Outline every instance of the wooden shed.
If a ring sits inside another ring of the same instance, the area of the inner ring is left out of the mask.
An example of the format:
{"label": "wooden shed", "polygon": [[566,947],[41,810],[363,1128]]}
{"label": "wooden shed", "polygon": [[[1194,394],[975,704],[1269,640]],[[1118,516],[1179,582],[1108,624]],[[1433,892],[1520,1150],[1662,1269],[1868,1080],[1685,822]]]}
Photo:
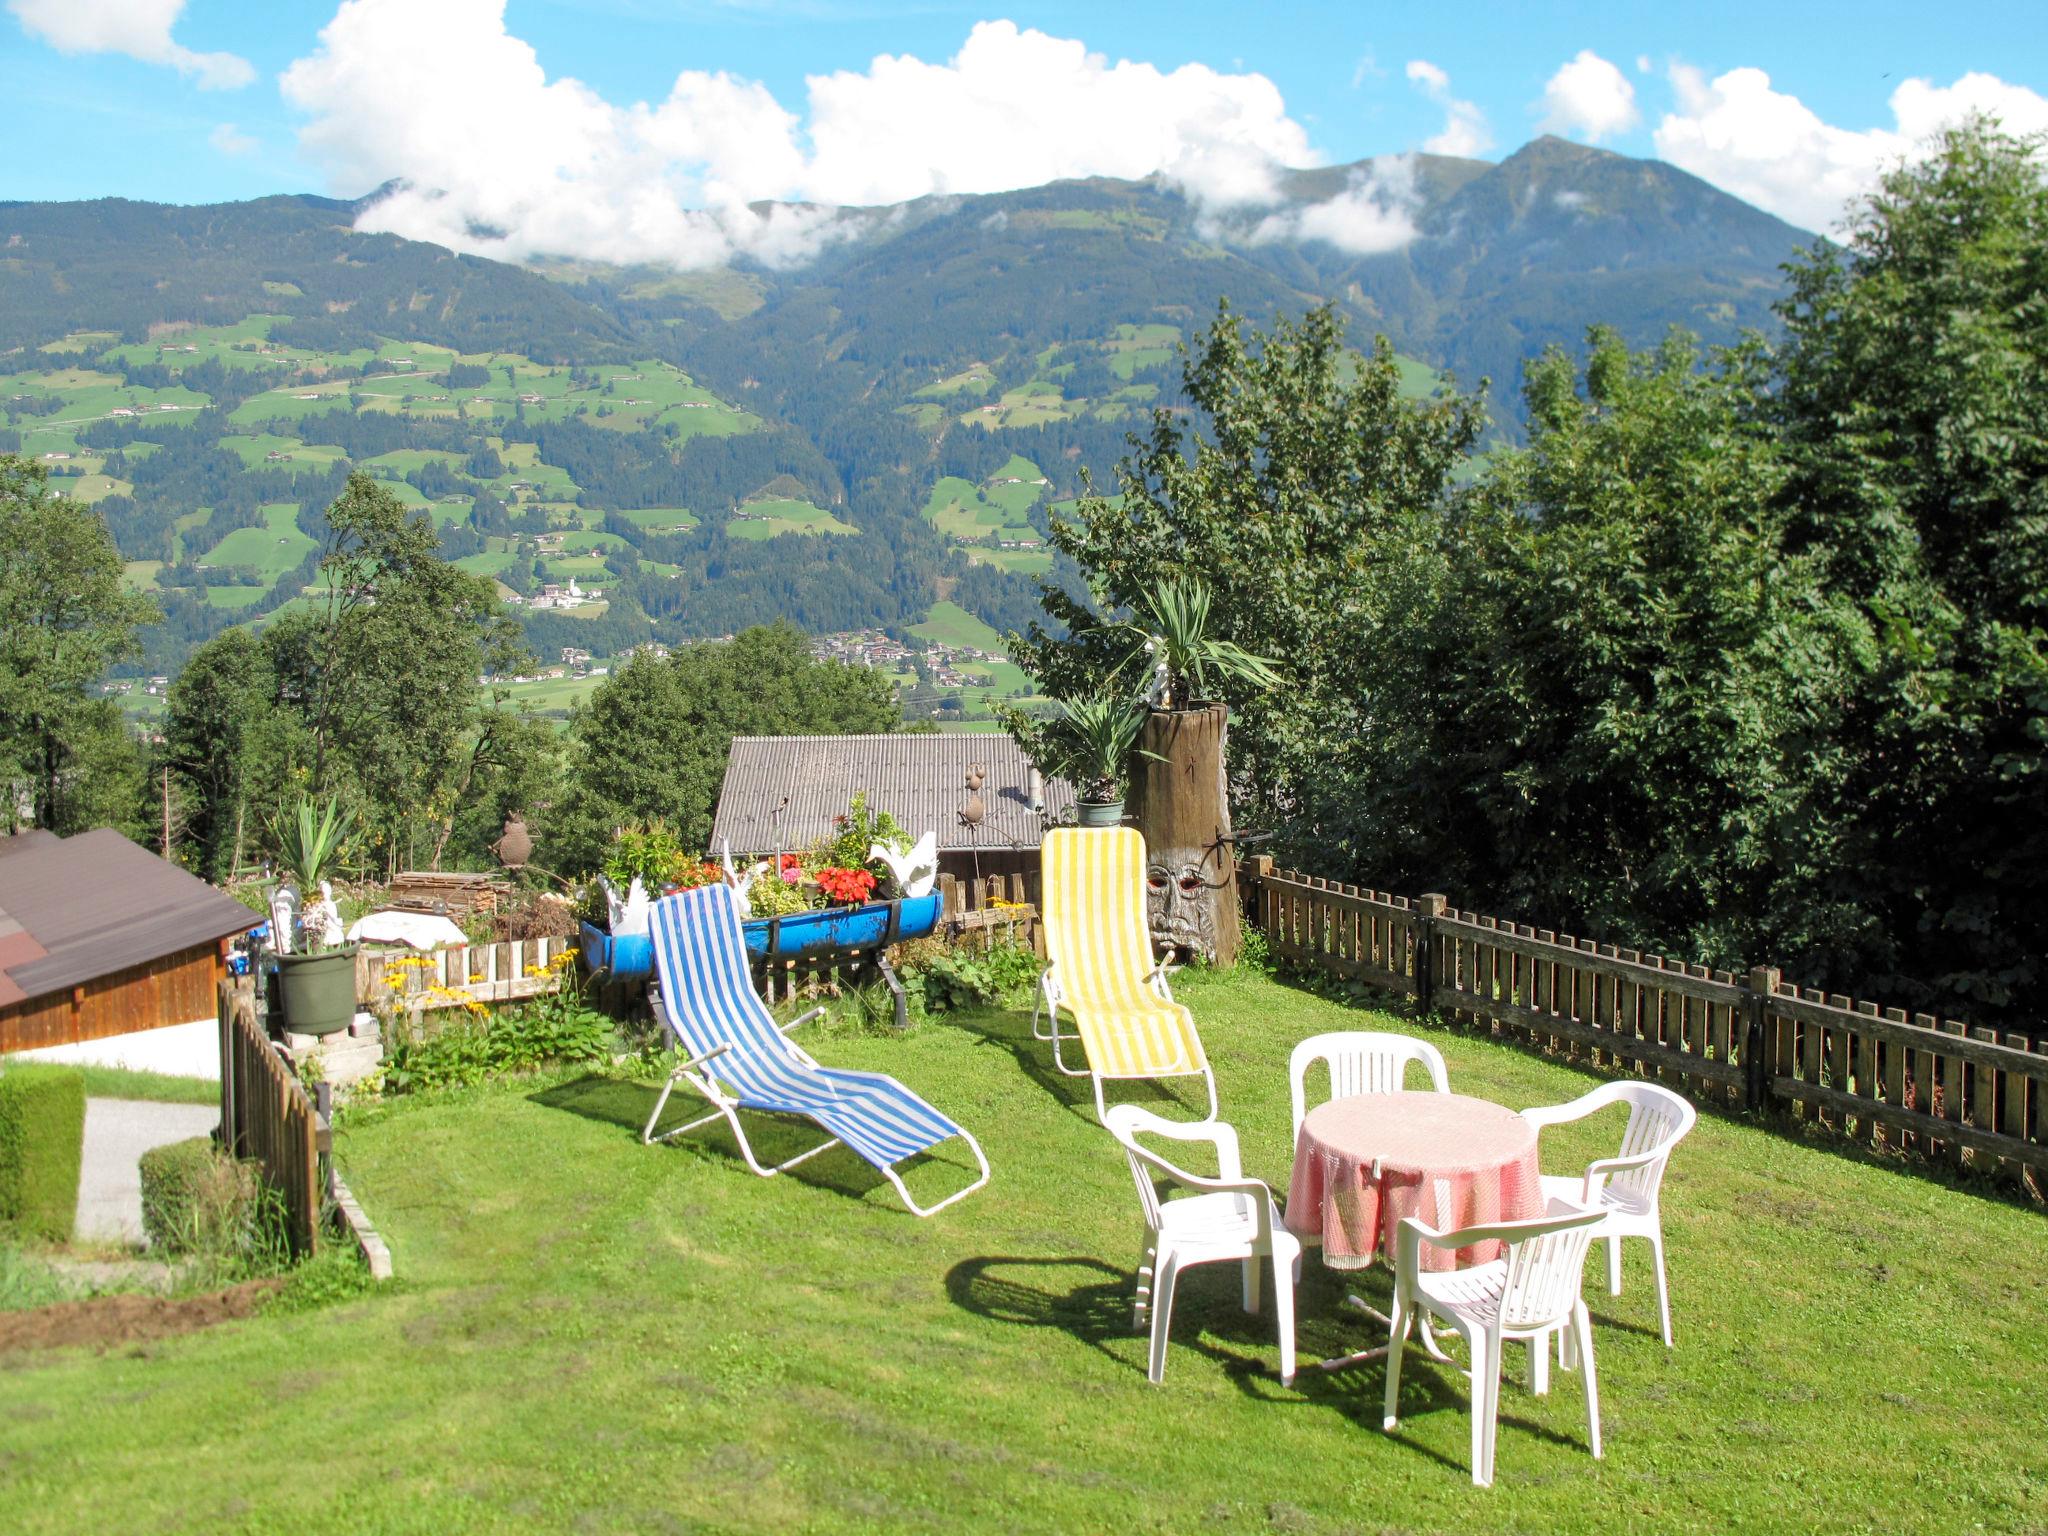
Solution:
{"label": "wooden shed", "polygon": [[225,972],[226,941],[261,921],[250,909],[109,828],[65,838],[40,830],[0,838],[0,1050],[198,1075],[218,1075],[216,983]]}
{"label": "wooden shed", "polygon": [[[802,850],[830,838],[855,793],[863,793],[870,808],[891,814],[912,838],[936,830],[941,872],[965,880],[1021,874],[1034,895],[1044,826],[1070,814],[1075,794],[1066,780],[1041,780],[1014,741],[1003,734],[743,736],[733,742],[714,820],[711,849],[729,846],[736,857]],[[984,770],[977,817],[967,779],[971,767]]]}

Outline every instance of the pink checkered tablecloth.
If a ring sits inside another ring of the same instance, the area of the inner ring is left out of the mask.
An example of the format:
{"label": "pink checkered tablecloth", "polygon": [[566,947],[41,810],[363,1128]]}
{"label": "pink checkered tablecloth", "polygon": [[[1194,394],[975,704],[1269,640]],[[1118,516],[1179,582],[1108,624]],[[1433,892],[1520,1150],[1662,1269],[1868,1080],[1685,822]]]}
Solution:
{"label": "pink checkered tablecloth", "polygon": [[[1538,1216],[1544,1208],[1539,1189],[1536,1128],[1505,1107],[1465,1095],[1422,1092],[1345,1096],[1317,1106],[1305,1116],[1297,1145],[1285,1217],[1287,1227],[1303,1237],[1321,1240],[1324,1264],[1337,1269],[1367,1268],[1382,1248],[1390,1265],[1395,1260],[1398,1221],[1413,1215],[1440,1231]],[[1458,1251],[1457,1261],[1482,1264],[1499,1256],[1500,1243],[1486,1243]],[[1420,1254],[1425,1268],[1454,1268],[1451,1254],[1424,1244]]]}

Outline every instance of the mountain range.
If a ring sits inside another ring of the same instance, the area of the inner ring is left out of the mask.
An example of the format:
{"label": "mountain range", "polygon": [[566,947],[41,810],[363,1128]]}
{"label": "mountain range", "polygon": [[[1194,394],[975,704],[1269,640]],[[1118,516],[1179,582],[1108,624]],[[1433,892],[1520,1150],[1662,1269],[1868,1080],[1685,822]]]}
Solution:
{"label": "mountain range", "polygon": [[[1040,548],[1047,510],[1090,468],[1101,483],[1147,408],[1177,395],[1175,346],[1228,302],[1257,324],[1328,300],[1346,314],[1355,343],[1387,335],[1417,390],[1487,380],[1500,434],[1519,435],[1516,384],[1525,359],[1606,323],[1640,346],[1679,324],[1714,344],[1771,324],[1785,261],[1810,237],[1674,168],[1543,137],[1498,164],[1429,155],[1288,173],[1280,206],[1237,218],[1206,210],[1164,181],[1091,180],[828,214],[817,253],[801,265],[689,272],[550,261],[519,268],[355,227],[375,223],[375,203],[290,195],[200,208],[126,202],[0,203],[0,442],[34,454],[102,507],[138,582],[158,589],[168,616],[148,659],[161,670],[225,623],[258,623],[299,597],[319,507],[348,465],[364,465],[433,510],[454,552],[521,594],[575,574],[603,596],[576,613],[527,612],[537,644],[585,632],[601,651],[647,633],[679,639],[783,614],[813,629],[918,625],[942,602],[1000,629],[1025,617],[1052,559]],[[1315,236],[1347,209],[1376,221],[1360,251]]]}

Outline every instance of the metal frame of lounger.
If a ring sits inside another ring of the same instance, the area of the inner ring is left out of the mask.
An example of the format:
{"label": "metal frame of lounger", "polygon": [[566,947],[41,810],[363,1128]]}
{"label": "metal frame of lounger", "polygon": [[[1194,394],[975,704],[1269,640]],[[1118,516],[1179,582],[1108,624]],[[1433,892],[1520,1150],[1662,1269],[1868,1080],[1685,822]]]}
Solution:
{"label": "metal frame of lounger", "polygon": [[[725,1091],[708,1064],[736,1049],[736,1042],[728,1041],[687,1059],[672,1070],[643,1131],[643,1145],[679,1137],[722,1118],[730,1126],[746,1164],[756,1176],[773,1177],[835,1146],[847,1144],[837,1133],[775,1166],[764,1166],[756,1156],[738,1113],[745,1106],[741,1099]],[[987,1184],[991,1168],[975,1137],[926,1103],[923,1108],[952,1128],[953,1134],[965,1142],[978,1164],[979,1176],[970,1184],[928,1207],[920,1206],[910,1194],[897,1171],[897,1165],[953,1138],[949,1135],[892,1163],[880,1163],[849,1145],[849,1149],[884,1175],[904,1204],[916,1217],[930,1217]],[[807,1071],[887,1083],[908,1097],[917,1098],[908,1088],[887,1075],[825,1068],[787,1037],[791,1030],[826,1011],[822,1005],[783,1025],[772,1025],[790,1060]],[[685,1084],[712,1105],[712,1113],[657,1134],[655,1128],[677,1083]],[[679,1049],[689,1050],[689,1043],[671,1016],[659,989],[649,994],[657,1021]],[[817,1121],[817,1117],[799,1109],[755,1107],[750,1112]],[[743,983],[747,998],[766,1013],[748,978]]]}

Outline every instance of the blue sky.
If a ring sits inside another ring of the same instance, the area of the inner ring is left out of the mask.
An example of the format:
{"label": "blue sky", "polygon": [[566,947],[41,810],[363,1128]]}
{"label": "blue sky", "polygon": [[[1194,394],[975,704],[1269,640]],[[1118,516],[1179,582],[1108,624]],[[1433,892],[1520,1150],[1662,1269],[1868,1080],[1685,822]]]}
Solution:
{"label": "blue sky", "polygon": [[[905,4],[788,0],[351,0],[351,24],[322,46],[337,0],[0,0],[0,131],[15,149],[0,170],[0,198],[134,197],[193,203],[300,190],[356,196],[390,175],[430,188],[439,205],[392,212],[433,238],[439,225],[520,223],[525,244],[656,249],[684,240],[696,211],[763,198],[882,202],[928,190],[980,191],[1057,174],[1168,172],[1218,208],[1258,207],[1256,160],[1337,163],[1429,147],[1502,158],[1547,126],[1630,155],[1661,155],[1811,229],[1920,131],[1967,105],[1995,105],[2022,126],[2048,126],[2048,26],[2021,23],[2026,4],[1926,4],[1490,5],[1454,23],[1443,9],[1405,4]],[[1099,74],[1030,40],[1033,31],[1152,71]],[[606,209],[653,180],[668,200],[627,229]],[[1001,120],[975,124],[990,80],[1015,89]],[[725,77],[656,114],[684,72]],[[827,110],[807,82],[840,71],[856,78]],[[911,55],[934,69],[885,77],[870,67],[878,55]],[[945,71],[973,34],[979,66]],[[1396,207],[1398,186],[1372,187],[1373,207]],[[1179,112],[1186,120],[1153,143],[1156,123]]]}

